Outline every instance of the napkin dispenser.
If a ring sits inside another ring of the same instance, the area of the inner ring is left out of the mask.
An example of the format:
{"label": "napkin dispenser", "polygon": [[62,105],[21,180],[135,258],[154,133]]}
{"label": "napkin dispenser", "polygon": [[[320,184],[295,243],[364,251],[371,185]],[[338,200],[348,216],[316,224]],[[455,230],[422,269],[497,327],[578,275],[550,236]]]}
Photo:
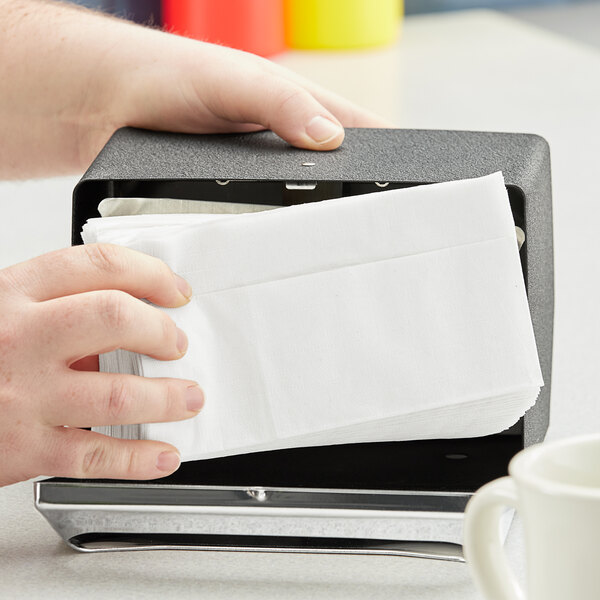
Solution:
{"label": "napkin dispenser", "polygon": [[510,430],[486,437],[343,445],[282,450],[185,463],[175,474],[160,480],[145,482],[49,479],[35,483],[36,505],[70,546],[83,551],[168,548],[186,548],[224,550],[390,554],[461,560],[462,516],[467,501],[478,486],[507,473],[508,462],[517,451],[543,439],[548,425],[551,375],[553,312],[553,263],[550,161],[548,144],[536,135],[477,132],[385,129],[348,129],[342,147],[332,152],[314,152],[291,147],[271,132],[216,135],[185,135],[126,128],[116,132],[77,185],[73,197],[72,244],[81,244],[80,230],[87,219],[98,216],[97,205],[106,197],[171,198],[264,204],[280,206],[431,183],[482,176],[499,170],[503,173],[516,226],[525,233],[520,255],[545,386],[535,405]]}

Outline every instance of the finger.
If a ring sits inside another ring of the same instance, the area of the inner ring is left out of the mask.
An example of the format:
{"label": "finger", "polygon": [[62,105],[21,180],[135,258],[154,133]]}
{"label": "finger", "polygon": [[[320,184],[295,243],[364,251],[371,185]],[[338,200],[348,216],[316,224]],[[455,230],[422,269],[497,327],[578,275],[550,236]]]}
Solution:
{"label": "finger", "polygon": [[[340,126],[355,127],[395,127],[391,122],[325,89],[282,66],[254,56],[252,61],[248,60],[248,67],[242,72],[235,70],[235,82],[230,81],[231,77],[230,70],[222,69],[222,80],[216,89],[238,89],[240,94],[204,96],[205,101],[213,114],[222,117],[224,131],[229,120],[229,131],[237,122],[262,124],[294,145],[316,150],[328,150],[339,146],[344,138]],[[223,56],[217,55],[216,60],[222,60]]]}
{"label": "finger", "polygon": [[[298,77],[298,82],[337,119],[344,127],[397,128],[398,125],[374,113],[363,108],[332,92],[307,81],[302,84],[302,78]],[[248,132],[264,130],[264,126],[247,123],[237,123],[221,118],[212,122],[210,127],[206,127],[202,130],[208,133],[235,132]]]}
{"label": "finger", "polygon": [[315,84],[309,84],[306,88],[312,93],[315,98],[331,111],[338,119],[344,127],[355,128],[369,127],[370,128],[397,128],[398,125],[372,112],[365,109],[330,91],[319,87]]}
{"label": "finger", "polygon": [[179,467],[180,459],[176,448],[163,442],[116,439],[93,432],[77,429],[59,427],[50,429],[47,436],[43,458],[39,468],[40,473],[46,475],[90,479],[106,478],[144,480],[163,477],[173,472]]}
{"label": "finger", "polygon": [[[202,132],[211,134],[220,133],[246,133],[266,130],[264,126],[258,124],[246,123],[238,123],[222,118],[214,116],[216,117],[210,123],[202,127]],[[190,131],[195,132],[196,130],[192,128]]]}
{"label": "finger", "polygon": [[188,302],[191,292],[190,286],[180,277],[174,274],[168,266],[161,260],[133,250],[112,244],[89,244],[52,252],[8,268],[5,272],[16,289],[37,302],[92,290],[115,289],[127,292],[139,298],[145,298],[156,304],[169,307],[180,306]]}
{"label": "finger", "polygon": [[196,416],[204,404],[204,394],[195,381],[164,378],[148,378],[132,375],[123,375],[108,373],[68,373],[52,391],[52,398],[43,402],[40,412],[43,421],[52,426],[65,425],[71,427],[87,427],[94,426],[178,421]]}
{"label": "finger", "polygon": [[341,124],[345,127],[396,128],[396,124],[368,110],[298,74],[293,71],[275,63],[270,63],[270,67],[276,75],[289,80],[301,86],[310,93],[339,120]]}
{"label": "finger", "polygon": [[264,67],[262,63],[256,62],[254,66],[242,72],[237,70],[235,83],[226,79],[232,76],[225,73],[221,85],[225,89],[235,88],[238,93],[225,96],[217,94],[206,101],[212,113],[227,121],[258,124],[272,130],[281,137],[295,146],[315,150],[332,150],[342,143],[344,136],[343,128],[338,119],[302,86]]}
{"label": "finger", "polygon": [[51,300],[35,305],[32,319],[38,326],[38,347],[52,357],[66,362],[69,366],[84,357],[111,351],[118,348],[140,353],[162,360],[174,360],[182,357],[187,348],[187,338],[168,315],[159,309],[118,290],[103,290],[68,296]]}

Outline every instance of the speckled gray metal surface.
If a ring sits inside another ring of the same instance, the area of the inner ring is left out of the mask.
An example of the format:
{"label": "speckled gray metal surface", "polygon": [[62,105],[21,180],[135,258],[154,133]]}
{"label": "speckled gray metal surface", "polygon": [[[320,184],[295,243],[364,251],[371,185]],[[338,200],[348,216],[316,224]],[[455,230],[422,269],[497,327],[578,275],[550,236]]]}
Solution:
{"label": "speckled gray metal surface", "polygon": [[[480,132],[384,129],[347,129],[345,141],[341,147],[331,152],[316,152],[294,148],[269,131],[248,134],[192,135],[155,132],[129,128],[117,131],[84,176],[82,180],[151,179],[183,179],[335,181],[384,181],[431,182],[433,177],[440,181],[480,176],[502,168],[508,181],[528,178],[543,165],[538,164],[524,165],[524,159],[543,160],[548,154],[546,142],[537,136]],[[316,163],[311,167],[303,167],[306,162]]]}
{"label": "speckled gray metal surface", "polygon": [[521,251],[528,291],[529,302],[545,385],[536,404],[525,416],[524,427],[525,445],[542,441],[548,424],[551,377],[554,302],[552,213],[549,147],[545,141],[536,135],[503,133],[425,130],[379,129],[347,129],[345,141],[339,149],[329,152],[314,152],[294,148],[268,131],[250,134],[194,135],[164,133],[126,128],[117,131],[83,177],[74,192],[73,215],[73,243],[80,243],[79,233],[86,218],[97,216],[96,207],[103,198],[115,195],[114,182],[122,181],[197,180],[268,181],[366,182],[431,183],[480,176],[502,170],[508,188],[521,193],[524,199],[524,222],[526,230],[526,243]]}

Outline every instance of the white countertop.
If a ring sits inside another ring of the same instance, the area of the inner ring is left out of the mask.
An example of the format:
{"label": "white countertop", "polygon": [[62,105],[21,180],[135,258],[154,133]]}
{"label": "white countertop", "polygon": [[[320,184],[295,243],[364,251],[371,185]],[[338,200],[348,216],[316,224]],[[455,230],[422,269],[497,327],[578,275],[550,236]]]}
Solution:
{"label": "white countertop", "polygon": [[[490,11],[473,11],[408,18],[398,45],[388,49],[345,53],[287,53],[277,60],[397,122],[401,127],[528,132],[543,135],[551,145],[554,197],[556,285],[556,307],[551,424],[550,437],[600,430],[600,401],[595,379],[600,361],[600,191],[595,179],[600,157],[600,51]],[[194,552],[152,552],[85,555],[70,551],[34,509],[31,482],[0,489],[0,598],[106,597],[317,598],[403,598],[465,600],[479,598],[464,564],[391,557],[250,554]],[[70,243],[70,194],[77,177],[0,184],[0,267]],[[522,541],[518,521],[508,537],[507,550],[516,569],[522,573]]]}

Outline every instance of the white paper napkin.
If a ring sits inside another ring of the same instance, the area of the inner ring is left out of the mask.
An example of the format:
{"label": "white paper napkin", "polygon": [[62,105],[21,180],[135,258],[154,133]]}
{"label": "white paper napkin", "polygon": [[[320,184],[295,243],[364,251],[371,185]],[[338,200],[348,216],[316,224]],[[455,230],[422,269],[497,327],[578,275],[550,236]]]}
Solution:
{"label": "white paper napkin", "polygon": [[241,215],[142,215],[92,219],[84,226],[84,241],[116,242],[161,258],[191,283],[195,295],[186,307],[166,310],[189,337],[187,356],[172,363],[120,351],[101,357],[102,370],[136,373],[152,377],[183,377],[197,380],[206,392],[204,411],[190,421],[101,429],[114,435],[164,440],[178,446],[185,461],[282,447],[376,441],[479,436],[501,431],[515,423],[534,402],[543,385],[519,259],[514,224],[502,176],[498,173],[482,178],[380,192]]}

